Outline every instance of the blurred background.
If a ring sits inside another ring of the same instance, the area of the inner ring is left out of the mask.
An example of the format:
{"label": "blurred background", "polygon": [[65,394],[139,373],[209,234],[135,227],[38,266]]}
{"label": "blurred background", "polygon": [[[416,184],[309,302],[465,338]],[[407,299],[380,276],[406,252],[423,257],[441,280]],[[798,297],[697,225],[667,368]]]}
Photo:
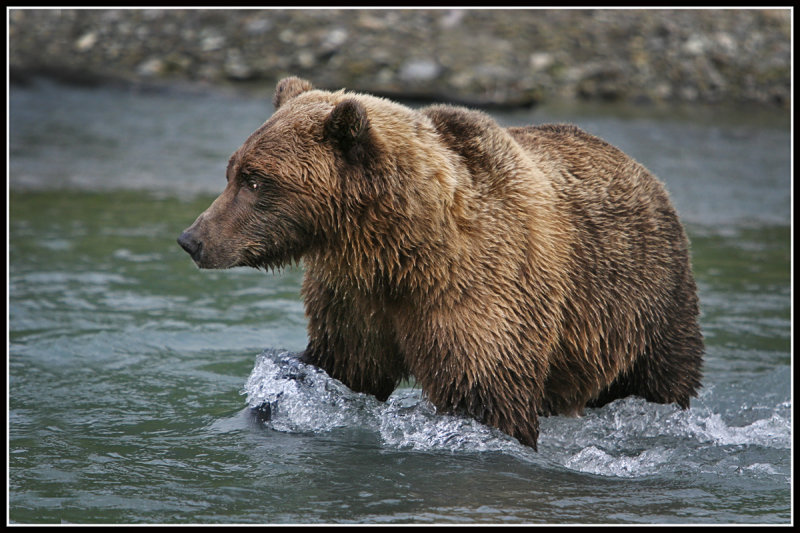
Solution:
{"label": "blurred background", "polygon": [[[791,191],[791,13],[788,9],[664,10],[442,10],[9,9],[8,182],[8,518],[11,523],[785,523],[792,520]],[[538,453],[474,421],[437,414],[411,382],[402,384],[385,405],[322,380],[320,389],[292,389],[257,355],[266,349],[304,350],[307,323],[300,294],[303,265],[266,273],[252,269],[199,271],[175,240],[224,188],[226,163],[232,152],[270,116],[274,82],[288,74],[306,77],[319,88],[357,90],[393,97],[413,107],[444,101],[483,107],[504,127],[567,121],[606,140],[645,165],[664,182],[689,234],[706,347],[703,387],[689,410],[627,398],[575,418],[543,418]],[[245,397],[284,394],[269,426],[248,419]]]}
{"label": "blurred background", "polygon": [[112,79],[143,81],[189,80],[210,83],[274,82],[287,74],[300,75],[322,88],[346,88],[382,94],[506,106],[528,105],[557,97],[608,100],[762,103],[788,108],[790,97],[790,13],[789,9],[663,10],[508,9],[374,10],[229,10],[93,9],[27,10],[11,9],[9,20],[9,52],[12,80],[19,81],[39,72],[74,82],[91,83]]}

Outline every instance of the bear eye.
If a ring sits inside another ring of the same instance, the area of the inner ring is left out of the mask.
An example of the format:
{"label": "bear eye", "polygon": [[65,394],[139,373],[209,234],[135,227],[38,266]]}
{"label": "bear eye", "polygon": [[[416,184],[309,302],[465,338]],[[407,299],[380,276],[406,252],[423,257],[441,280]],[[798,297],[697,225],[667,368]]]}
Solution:
{"label": "bear eye", "polygon": [[258,190],[259,186],[259,182],[254,176],[250,175],[246,175],[242,177],[242,181],[245,187],[249,190],[254,191]]}

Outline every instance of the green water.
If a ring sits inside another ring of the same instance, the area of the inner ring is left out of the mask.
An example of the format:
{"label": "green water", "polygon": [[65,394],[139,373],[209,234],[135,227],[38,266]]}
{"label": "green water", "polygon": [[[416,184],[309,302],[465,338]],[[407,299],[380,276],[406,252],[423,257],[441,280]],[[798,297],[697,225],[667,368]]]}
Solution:
{"label": "green water", "polygon": [[[241,97],[95,91],[44,85],[12,90],[10,140],[8,348],[8,518],[15,523],[789,523],[792,467],[791,315],[788,132],[781,122],[749,125],[745,116],[721,127],[636,114],[620,119],[615,113],[545,118],[572,120],[624,147],[663,178],[689,228],[707,346],[704,389],[689,411],[627,399],[575,418],[544,418],[539,454],[477,423],[432,413],[416,390],[404,385],[385,405],[322,383],[326,393],[312,393],[303,410],[265,427],[247,417],[248,382],[272,385],[270,370],[255,359],[266,348],[304,349],[307,335],[300,296],[301,267],[271,274],[247,269],[199,271],[174,240],[222,189],[226,156],[268,113],[265,104]],[[507,124],[541,119],[537,116],[498,116]],[[226,115],[243,123],[222,126]]]}

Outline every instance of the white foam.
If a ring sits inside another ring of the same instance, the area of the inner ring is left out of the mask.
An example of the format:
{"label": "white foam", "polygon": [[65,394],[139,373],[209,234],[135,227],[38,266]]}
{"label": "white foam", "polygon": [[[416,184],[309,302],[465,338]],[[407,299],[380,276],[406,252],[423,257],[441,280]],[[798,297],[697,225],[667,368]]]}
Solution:
{"label": "white foam", "polygon": [[706,410],[687,413],[681,430],[687,435],[701,442],[712,442],[718,445],[756,445],[774,448],[791,448],[791,422],[774,412],[768,419],[759,419],[745,426],[731,426],[726,423],[719,414],[711,413]]}
{"label": "white foam", "polygon": [[519,447],[515,440],[499,431],[466,417],[438,414],[434,406],[420,396],[418,391],[405,390],[394,394],[381,409],[379,414],[380,432],[383,442],[392,447],[418,450],[479,451],[496,451],[507,450],[511,447]]}
{"label": "white foam", "polygon": [[402,389],[397,391],[383,404],[371,396],[355,393],[320,369],[300,362],[288,351],[267,350],[259,356],[241,394],[246,394],[249,407],[256,408],[267,402],[271,407],[271,419],[267,425],[273,429],[285,432],[323,432],[342,427],[361,427],[374,428],[388,447],[421,450],[466,450],[475,451],[498,450],[521,446],[512,438],[493,428],[488,427],[470,418],[438,414],[433,406],[421,397],[420,390]]}
{"label": "white foam", "polygon": [[660,447],[630,455],[623,454],[615,456],[597,447],[592,445],[567,458],[564,464],[567,468],[582,472],[606,476],[625,477],[636,477],[658,473],[664,465],[670,462],[673,454],[670,450]]}
{"label": "white foam", "polygon": [[352,392],[340,382],[331,378],[321,369],[301,363],[287,351],[267,350],[259,356],[242,392],[247,395],[247,404],[254,409],[268,401],[272,407],[270,425],[274,430],[289,432],[308,432],[329,431],[335,428],[374,422],[372,413],[378,401],[366,395]]}
{"label": "white foam", "polygon": [[[267,350],[259,356],[244,389],[249,407],[255,408],[268,401],[272,407],[269,428],[285,432],[326,432],[335,428],[348,427],[374,431],[388,448],[428,451],[475,452],[493,451],[507,453],[524,460],[544,461],[556,467],[597,475],[628,478],[653,475],[669,471],[696,471],[698,457],[704,457],[721,474],[727,473],[732,463],[751,475],[775,475],[775,470],[769,471],[748,457],[739,457],[740,450],[752,445],[783,451],[791,448],[791,425],[784,401],[745,426],[734,425],[700,401],[690,409],[682,410],[676,406],[649,403],[639,397],[618,400],[600,409],[590,409],[580,418],[542,417],[538,455],[506,434],[466,417],[440,414],[423,396],[420,390],[399,389],[384,404],[371,396],[355,393],[320,369],[301,363],[287,351]],[[754,411],[741,407],[740,412],[730,416],[749,415],[752,419]]]}

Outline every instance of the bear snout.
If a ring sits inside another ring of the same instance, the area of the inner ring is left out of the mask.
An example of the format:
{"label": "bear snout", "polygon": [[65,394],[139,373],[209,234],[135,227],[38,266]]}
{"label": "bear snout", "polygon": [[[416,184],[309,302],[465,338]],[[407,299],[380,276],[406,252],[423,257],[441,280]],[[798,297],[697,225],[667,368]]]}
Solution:
{"label": "bear snout", "polygon": [[177,241],[180,246],[190,255],[195,262],[199,264],[200,260],[200,255],[203,245],[202,241],[195,237],[195,235],[189,230],[185,230],[180,236]]}

